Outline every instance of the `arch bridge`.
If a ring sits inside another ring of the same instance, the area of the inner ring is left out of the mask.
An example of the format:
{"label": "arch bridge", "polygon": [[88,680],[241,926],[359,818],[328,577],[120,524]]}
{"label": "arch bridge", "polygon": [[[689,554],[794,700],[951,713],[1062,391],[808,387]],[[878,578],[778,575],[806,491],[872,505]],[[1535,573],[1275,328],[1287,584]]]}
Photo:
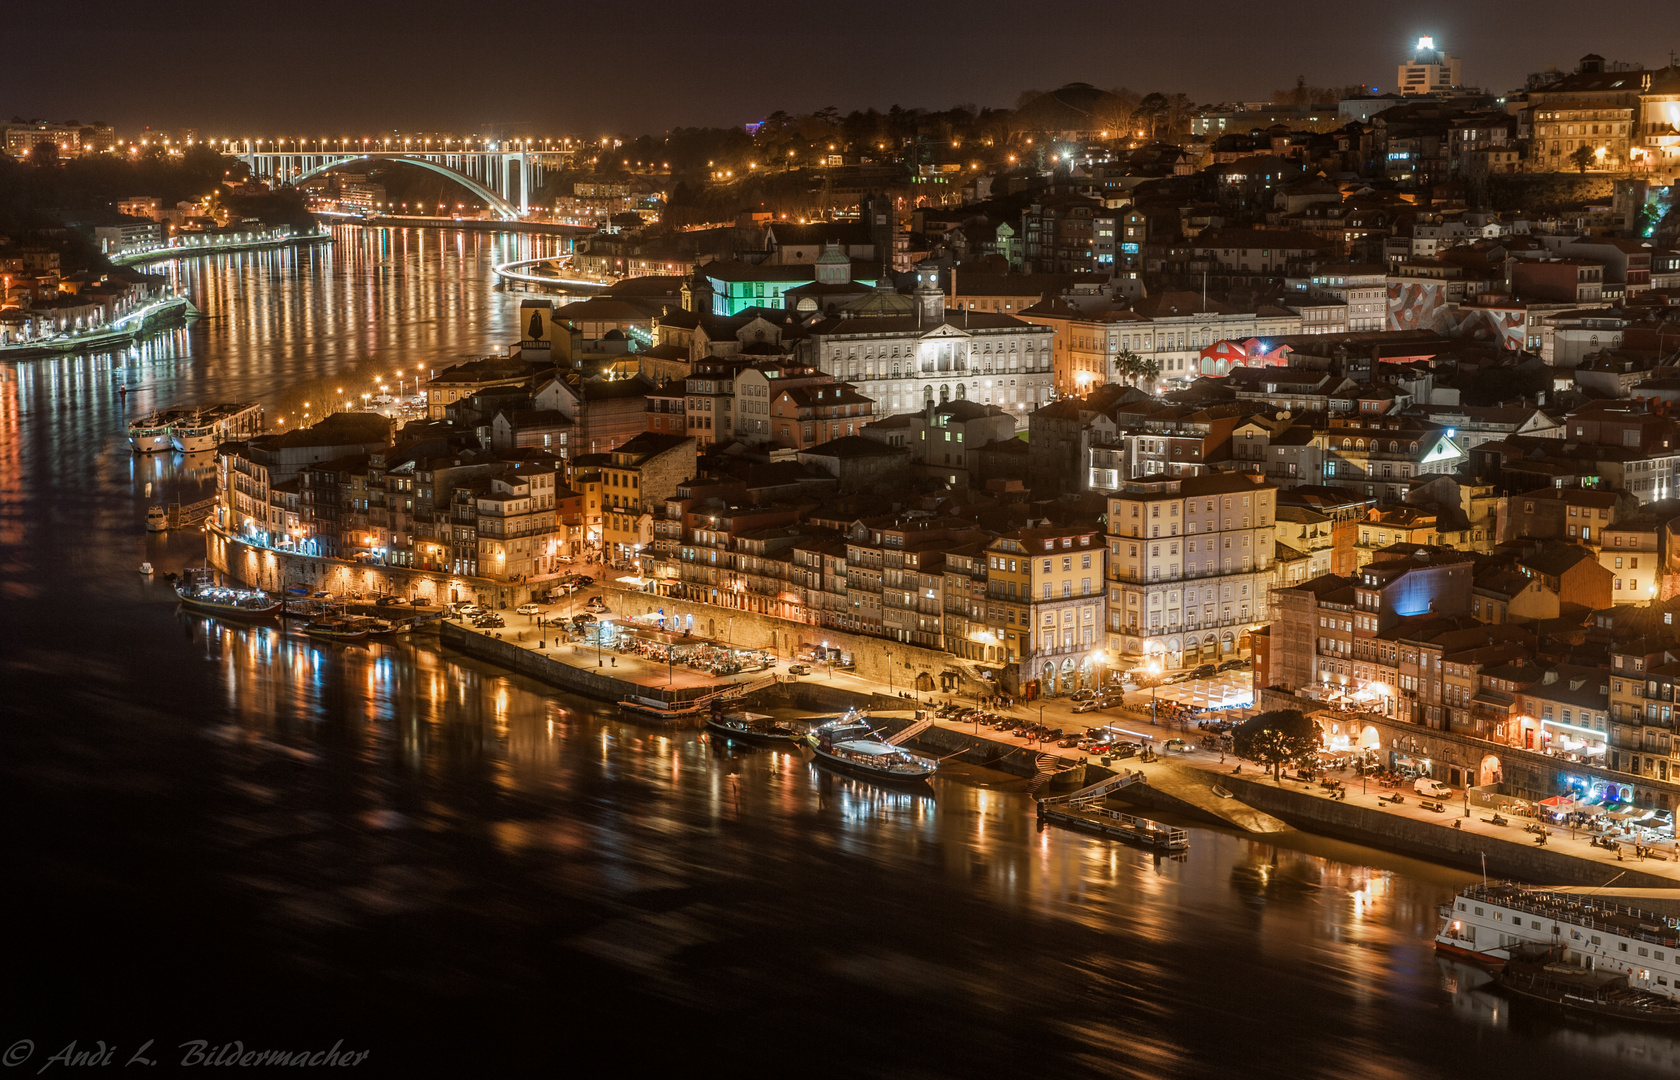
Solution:
{"label": "arch bridge", "polygon": [[329,150],[269,150],[245,149],[235,154],[250,167],[252,178],[294,185],[351,162],[390,160],[407,162],[453,180],[482,200],[503,220],[515,221],[528,214],[531,194],[542,185],[546,170],[564,166],[564,154],[551,151],[513,147],[472,149],[335,151]]}

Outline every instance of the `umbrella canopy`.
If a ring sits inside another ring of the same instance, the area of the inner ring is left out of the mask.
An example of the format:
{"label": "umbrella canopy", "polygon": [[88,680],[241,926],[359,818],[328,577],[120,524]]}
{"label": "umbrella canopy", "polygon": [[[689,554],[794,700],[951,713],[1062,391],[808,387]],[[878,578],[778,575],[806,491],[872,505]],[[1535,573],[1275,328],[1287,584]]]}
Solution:
{"label": "umbrella canopy", "polygon": [[1561,808],[1574,805],[1575,800],[1572,796],[1564,795],[1559,795],[1541,801],[1540,805],[1557,808]]}

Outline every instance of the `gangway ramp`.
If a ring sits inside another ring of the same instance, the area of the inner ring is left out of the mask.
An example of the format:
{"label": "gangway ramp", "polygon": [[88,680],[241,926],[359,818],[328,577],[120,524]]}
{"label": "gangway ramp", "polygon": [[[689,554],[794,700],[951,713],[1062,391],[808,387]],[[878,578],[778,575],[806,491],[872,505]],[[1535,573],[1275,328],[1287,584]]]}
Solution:
{"label": "gangway ramp", "polygon": [[920,735],[934,726],[934,722],[929,719],[923,719],[893,734],[886,737],[884,741],[892,745],[901,745]]}
{"label": "gangway ramp", "polygon": [[1072,792],[1046,798],[1039,801],[1044,804],[1068,804],[1086,805],[1099,802],[1110,794],[1133,784],[1147,782],[1147,776],[1141,771],[1118,774]]}

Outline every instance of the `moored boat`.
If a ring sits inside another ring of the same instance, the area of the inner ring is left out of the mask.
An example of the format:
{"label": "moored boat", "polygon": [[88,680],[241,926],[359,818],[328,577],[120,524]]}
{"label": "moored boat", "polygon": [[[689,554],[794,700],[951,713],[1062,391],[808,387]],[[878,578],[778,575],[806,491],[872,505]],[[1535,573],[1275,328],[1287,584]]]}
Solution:
{"label": "moored boat", "polygon": [[866,719],[849,715],[812,728],[805,738],[818,760],[833,767],[880,781],[911,783],[923,783],[933,776],[938,766],[937,761],[911,752],[885,741],[872,738],[873,732]]}
{"label": "moored boat", "polygon": [[1521,945],[1513,947],[1511,959],[1497,977],[1498,986],[1514,995],[1561,1008],[1566,1012],[1606,1019],[1666,1025],[1680,1025],[1680,1000],[1634,986],[1629,976],[1600,971],[1566,960],[1567,950],[1560,946],[1548,947]]}
{"label": "moored boat", "polygon": [[236,618],[265,618],[280,614],[282,603],[261,590],[241,589],[214,584],[213,571],[202,568],[192,568],[185,572],[183,578],[175,587],[183,606],[203,613]]}
{"label": "moored boat", "polygon": [[218,425],[215,420],[205,418],[202,413],[195,413],[191,416],[179,419],[172,424],[170,430],[171,444],[175,450],[185,453],[201,452],[214,449],[218,440]]}
{"label": "moored boat", "polygon": [[713,714],[706,722],[707,729],[714,734],[730,739],[765,745],[791,746],[801,739],[802,732],[790,724],[777,722],[768,715],[749,712],[737,712],[725,714]]}
{"label": "moored boat", "polygon": [[132,451],[136,453],[149,453],[169,450],[172,448],[170,424],[167,418],[160,413],[155,413],[132,421],[128,426],[128,435]]}
{"label": "moored boat", "polygon": [[1439,953],[1500,972],[1531,948],[1559,949],[1559,963],[1619,979],[1622,986],[1680,1001],[1680,920],[1622,905],[1609,898],[1559,889],[1532,888],[1512,883],[1476,883],[1466,887],[1440,911],[1443,921],[1434,943]]}
{"label": "moored boat", "polygon": [[151,576],[154,572],[154,567],[149,561],[145,561],[140,564],[139,571],[143,576]]}
{"label": "moored boat", "polygon": [[161,506],[154,506],[148,509],[146,519],[146,529],[151,532],[159,532],[166,531],[169,526],[168,514],[165,508]]}
{"label": "moored boat", "polygon": [[364,626],[357,625],[352,619],[330,618],[310,622],[303,628],[306,635],[317,640],[336,642],[352,642],[364,640],[369,636],[369,630]]}

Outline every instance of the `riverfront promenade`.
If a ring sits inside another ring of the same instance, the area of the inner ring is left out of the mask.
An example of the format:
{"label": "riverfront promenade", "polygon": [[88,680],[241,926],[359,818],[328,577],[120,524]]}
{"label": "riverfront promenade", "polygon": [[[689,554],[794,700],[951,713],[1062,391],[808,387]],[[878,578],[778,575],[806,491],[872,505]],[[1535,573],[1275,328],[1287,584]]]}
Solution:
{"label": "riverfront promenade", "polygon": [[[1103,727],[1152,747],[1155,760],[1111,759],[1110,771],[1143,771],[1149,782],[1117,796],[1160,813],[1190,813],[1260,837],[1296,827],[1468,868],[1484,854],[1491,873],[1556,884],[1680,885],[1680,862],[1671,843],[1658,849],[1669,858],[1636,857],[1631,839],[1623,842],[1621,856],[1590,844],[1588,834],[1554,826],[1543,847],[1522,827],[1532,820],[1516,814],[1504,798],[1457,791],[1441,813],[1428,810],[1408,785],[1389,790],[1349,772],[1328,774],[1344,784],[1345,799],[1316,784],[1285,778],[1275,781],[1255,765],[1199,748],[1200,731],[1192,724],[1182,733],[1176,724],[1149,724],[1149,691],[1129,693],[1122,709],[1075,714],[1068,700],[1023,703],[994,711],[1078,732]],[[813,665],[808,675],[789,676],[786,662],[769,671],[717,678],[688,667],[659,664],[581,643],[555,642],[556,627],[537,628],[534,617],[508,614],[506,627],[494,630],[456,629],[541,655],[586,675],[642,686],[653,696],[680,699],[773,676],[780,685],[798,684],[828,688],[871,705],[872,714],[907,725],[915,708],[930,708],[956,697],[912,693],[849,672]],[[1069,770],[1098,766],[1089,752],[1038,743],[971,723],[939,720],[912,744],[943,754],[955,747],[987,745],[1018,754],[1017,766],[1031,768],[1030,762],[1046,754]],[[1160,700],[1216,698],[1228,689],[1217,684],[1248,673],[1234,672],[1210,685],[1182,684],[1156,692]],[[1182,738],[1195,748],[1163,750],[1172,738]],[[1511,823],[1500,827],[1489,819],[1500,810]],[[1216,785],[1234,792],[1229,800],[1212,792]],[[903,701],[902,713],[881,704]],[[1234,709],[1222,714],[1236,718],[1248,711]],[[1382,801],[1398,793],[1401,803]]]}

